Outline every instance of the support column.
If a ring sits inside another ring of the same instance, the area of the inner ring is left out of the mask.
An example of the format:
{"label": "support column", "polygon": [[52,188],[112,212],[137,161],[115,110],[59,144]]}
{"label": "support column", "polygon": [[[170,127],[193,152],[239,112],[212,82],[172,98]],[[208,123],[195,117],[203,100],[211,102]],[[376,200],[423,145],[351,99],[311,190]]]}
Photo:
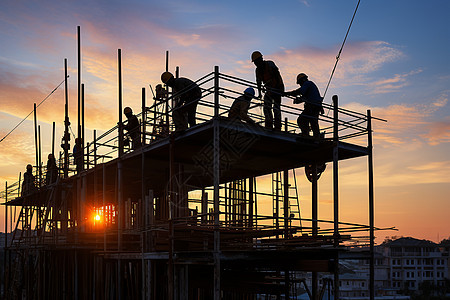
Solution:
{"label": "support column", "polygon": [[284,224],[284,237],[286,240],[289,236],[289,187],[288,170],[284,170],[283,173],[283,186],[284,202],[283,206]]}
{"label": "support column", "polygon": [[374,270],[375,266],[374,251],[374,242],[375,238],[374,233],[374,189],[373,166],[373,153],[372,134],[371,115],[371,111],[367,109],[367,121],[368,143],[368,151],[369,185],[369,215],[370,237],[370,263],[369,286],[370,300],[373,300],[375,296],[375,277]]}
{"label": "support column", "polygon": [[338,118],[338,96],[334,94],[332,98],[333,102],[333,187],[334,227],[334,245],[336,249],[336,254],[334,264],[334,282],[335,300],[339,300],[339,259],[337,247],[339,246],[339,209],[338,168],[338,163],[339,159],[338,152],[339,143],[338,126],[339,119]]}
{"label": "support column", "polygon": [[69,143],[70,137],[69,130],[70,120],[69,122],[68,107],[68,82],[67,77],[68,79],[67,70],[67,59],[64,59],[65,77],[65,119],[64,123],[65,125],[64,138],[63,136],[64,142],[64,178],[68,178],[69,158],[69,147],[70,147]]}
{"label": "support column", "polygon": [[[312,233],[313,237],[317,237],[318,233],[318,181],[317,168],[317,164],[315,161],[312,165],[312,192],[311,190],[312,196]],[[312,299],[315,300],[319,299],[318,278],[318,272],[314,271],[312,273]]]}
{"label": "support column", "polygon": [[214,251],[213,255],[214,259],[214,300],[221,300],[220,279],[220,239],[220,213],[219,211],[220,207],[219,203],[220,173],[220,146],[219,123],[219,67],[215,65],[214,78],[214,116],[213,127],[214,131],[213,142],[213,146],[214,150],[213,155],[213,160],[214,204]]}
{"label": "support column", "polygon": [[[145,87],[143,87],[142,90],[141,108],[142,112],[141,111],[142,125],[142,145],[144,146],[146,143],[146,100]],[[155,121],[156,123],[156,118]]]}

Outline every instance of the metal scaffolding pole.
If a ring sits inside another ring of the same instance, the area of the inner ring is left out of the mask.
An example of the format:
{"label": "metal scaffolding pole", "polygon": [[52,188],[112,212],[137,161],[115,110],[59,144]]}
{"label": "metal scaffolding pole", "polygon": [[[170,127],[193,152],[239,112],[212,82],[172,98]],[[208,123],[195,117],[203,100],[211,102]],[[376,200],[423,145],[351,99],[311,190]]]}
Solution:
{"label": "metal scaffolding pole", "polygon": [[[338,132],[338,96],[334,94],[332,98],[333,102],[333,153],[333,188],[334,225],[334,246],[337,248],[339,244],[339,208],[338,169],[338,163],[339,159],[338,154],[339,139]],[[339,263],[338,254],[336,254],[335,261],[334,276],[334,280],[335,300],[339,300]]]}
{"label": "metal scaffolding pole", "polygon": [[219,115],[219,67],[215,65],[214,74],[214,115],[213,128],[214,132],[213,137],[213,147],[214,149],[213,160],[214,204],[214,255],[213,253],[214,261],[214,300],[221,300],[220,281],[220,269],[221,271],[220,262],[220,225],[219,221],[220,215],[219,208],[220,210],[219,200],[220,192],[219,188],[220,180],[220,140],[218,119]]}
{"label": "metal scaffolding pole", "polygon": [[65,118],[64,125],[65,123],[64,140],[64,178],[68,178],[69,158],[69,147],[70,147],[69,143],[70,137],[69,130],[70,120],[69,122],[68,105],[68,84],[67,77],[68,79],[67,72],[67,59],[64,59],[65,77]]}
{"label": "metal scaffolding pole", "polygon": [[375,296],[375,281],[374,266],[375,262],[374,255],[374,242],[375,238],[374,233],[374,189],[373,166],[373,153],[372,134],[371,115],[371,111],[367,109],[367,121],[368,143],[368,148],[369,156],[368,154],[369,182],[369,215],[370,237],[370,267],[369,286],[370,300],[373,300]]}

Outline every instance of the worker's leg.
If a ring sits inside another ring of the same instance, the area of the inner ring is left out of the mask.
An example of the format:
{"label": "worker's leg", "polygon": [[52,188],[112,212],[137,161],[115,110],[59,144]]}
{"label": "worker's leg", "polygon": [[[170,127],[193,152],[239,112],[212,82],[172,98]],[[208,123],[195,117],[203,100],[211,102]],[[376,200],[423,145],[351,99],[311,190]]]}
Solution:
{"label": "worker's leg", "polygon": [[299,116],[297,120],[298,125],[301,130],[301,133],[306,136],[309,136],[309,116],[305,114],[305,111],[304,110]]}
{"label": "worker's leg", "polygon": [[189,103],[187,106],[187,117],[190,128],[196,125],[196,111],[198,102],[196,100],[195,102]]}
{"label": "worker's leg", "polygon": [[133,145],[132,145],[133,147],[131,148],[135,149],[140,148],[142,145],[141,138],[141,134],[138,132],[134,132],[136,133],[132,133],[131,136]]}
{"label": "worker's leg", "polygon": [[175,109],[172,114],[173,121],[175,125],[175,130],[178,131],[179,131],[187,129],[187,117],[185,113],[181,107],[176,109]]}
{"label": "worker's leg", "polygon": [[263,110],[265,118],[265,127],[269,129],[272,129],[273,123],[272,108],[272,104],[273,100],[269,93],[266,93],[264,96],[264,106]]}

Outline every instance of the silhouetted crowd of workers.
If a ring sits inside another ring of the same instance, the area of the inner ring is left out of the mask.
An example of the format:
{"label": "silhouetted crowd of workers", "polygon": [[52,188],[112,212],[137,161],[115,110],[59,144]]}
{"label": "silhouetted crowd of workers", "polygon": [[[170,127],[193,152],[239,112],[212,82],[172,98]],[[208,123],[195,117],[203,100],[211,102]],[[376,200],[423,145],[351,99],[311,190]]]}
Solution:
{"label": "silhouetted crowd of workers", "polygon": [[[304,109],[298,117],[297,122],[303,137],[309,137],[312,130],[314,140],[320,139],[320,132],[318,120],[323,111],[322,104],[323,100],[315,83],[309,80],[307,75],[303,73],[298,74],[296,81],[300,88],[290,91],[286,91],[279,69],[273,61],[263,59],[263,55],[258,51],[254,51],[251,55],[251,60],[256,67],[255,74],[258,94],[255,98],[255,90],[251,87],[246,88],[243,93],[233,101],[228,114],[228,118],[253,125],[257,123],[249,117],[248,112],[252,99],[256,98],[263,101],[264,127],[269,130],[281,131],[281,100],[283,96],[295,96],[294,104],[304,103]],[[175,78],[171,72],[163,72],[160,79],[164,84],[172,89],[172,94],[175,101],[172,110],[172,119],[175,126],[175,132],[179,133],[196,125],[196,115],[198,103],[202,97],[202,90],[194,81],[183,77]],[[125,146],[129,146],[134,150],[142,147],[142,140],[141,127],[138,119],[130,107],[126,107],[123,112],[127,118],[127,124],[119,124],[126,132]],[[32,173],[32,165],[28,164],[25,172],[22,188],[22,197],[36,190],[35,177]],[[58,177],[58,168],[53,154],[49,154],[45,181],[47,185],[54,183]],[[80,138],[76,138],[73,150],[74,163],[78,172],[84,169],[82,142]],[[169,93],[162,85],[158,83],[154,100],[165,101],[169,98]]]}

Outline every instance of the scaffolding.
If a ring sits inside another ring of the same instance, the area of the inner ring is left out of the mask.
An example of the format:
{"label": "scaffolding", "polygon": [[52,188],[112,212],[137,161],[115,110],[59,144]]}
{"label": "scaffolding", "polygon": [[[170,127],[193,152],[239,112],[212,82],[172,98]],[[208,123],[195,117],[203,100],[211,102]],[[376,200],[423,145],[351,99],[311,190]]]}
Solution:
{"label": "scaffolding", "polygon": [[[298,294],[302,284],[312,299],[320,299],[326,286],[339,299],[339,258],[350,253],[345,244],[359,238],[354,233],[369,232],[369,238],[364,241],[371,251],[359,251],[358,256],[370,259],[372,292],[374,279],[373,268],[374,223],[372,134],[370,110],[365,114],[339,108],[337,96],[333,96],[333,105],[324,104],[325,109],[333,112],[332,116],[324,115],[320,117],[324,137],[318,140],[299,135],[295,120],[303,109],[283,104],[284,128],[281,132],[266,130],[261,126],[265,120],[258,112],[259,104],[253,103],[248,114],[257,122],[253,125],[226,118],[232,101],[247,87],[256,87],[255,83],[222,73],[215,66],[214,71],[195,81],[204,93],[198,104],[196,125],[181,133],[175,133],[170,117],[175,108],[171,104],[176,95],[166,93],[161,97],[155,96],[153,105],[146,106],[145,88],[142,89],[142,111],[137,115],[141,119],[142,147],[134,150],[123,142],[126,138],[122,123],[98,136],[84,146],[82,171],[71,168],[73,159],[66,150],[60,154],[58,179],[47,186],[40,175],[47,171],[37,161],[37,189],[31,193],[20,196],[20,181],[5,188],[1,195],[6,205],[5,225],[10,223],[10,239],[5,239],[5,262],[4,297],[13,299],[270,299],[271,295],[285,300]],[[369,163],[369,224],[353,224],[339,221],[339,198],[338,161],[366,156]],[[326,163],[333,165],[333,220],[321,220],[318,216],[318,179]],[[311,184],[311,219],[302,218],[295,171],[306,167]],[[319,287],[318,272],[334,273],[334,280]],[[263,192],[258,189],[270,178],[273,192]],[[307,271],[313,276],[309,286],[299,274]],[[122,110],[122,96],[119,92],[119,114]],[[272,203],[272,212],[264,206],[260,203]]]}

